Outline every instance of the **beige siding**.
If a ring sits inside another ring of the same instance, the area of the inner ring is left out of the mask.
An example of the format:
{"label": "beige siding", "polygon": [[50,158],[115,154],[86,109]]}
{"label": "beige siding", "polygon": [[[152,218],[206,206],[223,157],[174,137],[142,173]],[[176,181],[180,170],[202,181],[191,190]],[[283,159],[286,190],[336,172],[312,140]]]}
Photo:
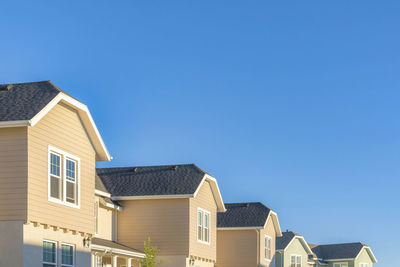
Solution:
{"label": "beige siding", "polygon": [[[113,213],[116,212],[111,209],[107,208],[106,208],[101,205],[99,205],[98,214],[98,233],[97,237],[105,239],[112,240],[113,238]],[[98,202],[98,198],[97,196],[97,200]]]}
{"label": "beige siding", "polygon": [[[217,206],[215,201],[213,195],[209,182],[204,182],[198,193],[195,198],[191,199],[190,200],[190,251],[189,255],[216,261],[217,239],[216,232],[216,222]],[[198,208],[200,208],[210,212],[210,244],[201,243],[197,241],[197,212]]]}
{"label": "beige siding", "polygon": [[27,177],[28,173],[27,164],[27,127],[21,127],[19,128],[4,128],[0,129],[0,220],[26,220],[27,200]]}
{"label": "beige siding", "polygon": [[267,224],[264,229],[260,230],[260,247],[259,245],[260,251],[260,264],[263,266],[270,266],[271,261],[266,260],[264,256],[265,255],[264,250],[264,236],[266,235],[271,237],[272,239],[272,257],[274,257],[275,253],[275,245],[276,235],[274,226],[273,221],[270,214],[267,221]]}
{"label": "beige siding", "polygon": [[[76,111],[64,104],[60,103],[53,108],[46,116],[33,127],[28,128],[28,219],[30,220],[89,233],[93,233],[94,227],[93,218],[94,196],[95,158],[95,153],[84,128]],[[80,176],[81,192],[81,201],[79,209],[48,201],[48,146],[50,145],[80,158],[81,170]]]}
{"label": "beige siding", "polygon": [[120,201],[121,205],[125,208],[123,211],[118,213],[118,217],[117,221],[118,227],[118,242],[139,249],[143,249],[143,243],[149,236],[153,244],[158,247],[160,255],[188,255],[189,249],[189,199],[171,199],[169,200],[142,200]]}
{"label": "beige siding", "polygon": [[257,236],[258,234],[256,230],[220,230],[216,232],[218,241],[217,246],[217,262],[216,266],[221,267],[257,267]]}

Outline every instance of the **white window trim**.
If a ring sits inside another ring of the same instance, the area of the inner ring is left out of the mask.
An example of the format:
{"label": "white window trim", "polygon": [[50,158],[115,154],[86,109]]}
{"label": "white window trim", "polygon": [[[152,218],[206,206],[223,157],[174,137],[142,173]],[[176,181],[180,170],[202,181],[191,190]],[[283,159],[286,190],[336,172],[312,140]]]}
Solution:
{"label": "white window trim", "polygon": [[[303,267],[302,260],[303,262],[302,255],[296,254],[291,254],[290,257],[290,261],[291,261],[291,257],[295,257],[295,267],[297,267],[297,257],[300,257],[300,266]],[[291,262],[290,263],[291,266]]]}
{"label": "white window trim", "polygon": [[[48,200],[52,202],[64,205],[70,207],[80,209],[81,197],[81,169],[80,158],[63,151],[59,149],[49,145],[48,148]],[[62,184],[63,192],[62,200],[55,198],[51,197],[51,174],[50,170],[51,154],[53,152],[61,156],[61,180]],[[73,204],[66,201],[66,159],[68,158],[76,162],[77,166],[76,182],[78,183],[77,185],[76,196],[78,204]]]}
{"label": "white window trim", "polygon": [[[211,213],[207,210],[200,208],[197,209],[196,218],[196,236],[197,242],[208,245],[210,245],[211,233],[210,228],[211,230]],[[199,212],[201,212],[203,213],[202,224],[202,236],[204,240],[204,214],[208,214],[208,242],[201,240],[198,237],[198,217],[197,217]]]}
{"label": "white window trim", "polygon": [[[271,237],[268,235],[264,235],[264,259],[269,262],[271,261],[273,256],[272,253],[272,237]],[[265,254],[267,253],[265,253],[267,249],[267,244],[265,242],[266,239],[269,239],[270,241],[271,246],[270,250],[271,252],[271,259],[267,258]]]}
{"label": "white window trim", "polygon": [[365,262],[360,262],[360,265],[358,266],[363,267],[369,267],[369,264]]}
{"label": "white window trim", "polygon": [[339,265],[338,267],[344,267],[344,265],[345,265],[349,266],[347,265],[349,264],[345,263],[341,262],[343,263],[333,263],[333,267],[337,267],[336,266]]}
{"label": "white window trim", "polygon": [[95,200],[94,209],[95,209],[94,211],[95,227],[94,232],[95,236],[99,236],[99,217],[98,219],[99,213],[99,201],[97,200]]}
{"label": "white window trim", "polygon": [[[60,263],[61,267],[74,267],[75,265],[75,245],[73,244],[71,244],[63,242],[61,244],[61,261]],[[71,246],[73,249],[73,263],[72,265],[64,264],[62,262],[62,245]]]}
{"label": "white window trim", "polygon": [[[44,239],[42,243],[42,267],[44,264],[51,265],[57,267],[58,265],[58,242],[50,240],[48,240]],[[55,244],[55,263],[47,262],[44,261],[43,256],[43,252],[44,248],[43,243],[45,242],[51,243]]]}

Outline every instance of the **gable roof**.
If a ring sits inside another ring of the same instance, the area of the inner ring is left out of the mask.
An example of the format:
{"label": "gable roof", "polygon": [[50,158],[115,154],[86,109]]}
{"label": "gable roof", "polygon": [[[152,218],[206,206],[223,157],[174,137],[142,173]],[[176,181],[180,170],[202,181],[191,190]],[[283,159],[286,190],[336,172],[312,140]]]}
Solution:
{"label": "gable roof", "polygon": [[317,245],[312,248],[312,251],[316,254],[318,258],[327,261],[331,260],[350,259],[356,259],[359,254],[363,248],[366,248],[372,259],[376,262],[376,259],[372,253],[369,247],[359,242],[354,243],[333,244],[323,245]]}
{"label": "gable roof", "polygon": [[0,85],[0,128],[11,127],[16,127],[33,126],[37,123],[56,105],[60,102],[62,102],[76,109],[79,115],[89,137],[96,152],[96,160],[103,161],[109,161],[111,158],[105,145],[86,105],[85,105],[73,98],[62,90],[49,81],[36,82],[9,84],[4,84]]}
{"label": "gable roof", "polygon": [[259,202],[251,202],[249,203],[224,203],[227,211],[222,213],[220,211],[217,216],[217,227],[221,228],[244,227],[258,227],[263,228],[266,222],[271,210],[263,204]]}
{"label": "gable roof", "polygon": [[202,184],[206,181],[210,182],[211,188],[219,211],[224,211],[225,209],[219,189],[216,180],[200,168],[193,164],[184,164],[180,165],[145,166],[133,167],[101,168],[96,169],[97,174],[100,178],[108,192],[112,195],[112,199],[117,200],[122,200],[168,198],[190,198],[195,197]]}
{"label": "gable roof", "polygon": [[313,252],[309,245],[305,240],[303,236],[299,234],[292,231],[288,231],[288,230],[285,232],[283,232],[281,237],[276,237],[276,250],[286,250],[286,248],[294,241],[292,240],[298,239],[302,244],[308,254],[312,256]]}
{"label": "gable roof", "polygon": [[145,256],[144,252],[121,244],[114,241],[104,239],[95,237],[94,236],[91,240],[92,246],[93,249],[97,249],[101,248],[110,249],[113,251],[111,252],[117,253],[122,252],[124,255],[126,252],[135,256],[143,258]]}

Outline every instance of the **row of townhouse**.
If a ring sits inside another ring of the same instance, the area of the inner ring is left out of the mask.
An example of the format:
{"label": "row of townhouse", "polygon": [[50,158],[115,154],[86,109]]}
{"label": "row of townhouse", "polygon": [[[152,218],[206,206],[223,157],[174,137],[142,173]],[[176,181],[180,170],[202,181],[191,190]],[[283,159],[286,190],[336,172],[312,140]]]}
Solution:
{"label": "row of townhouse", "polygon": [[158,249],[162,267],[229,267],[288,266],[371,267],[375,259],[370,249],[364,245],[357,245],[360,251],[356,256],[352,245],[351,253],[339,246],[332,252],[328,246],[309,245],[298,235],[288,236],[289,232],[282,233],[276,213],[260,203],[224,203],[215,178],[193,164],[182,165],[111,168],[95,168],[95,162],[112,160],[87,107],[48,81],[0,85],[0,267],[138,267],[144,256],[143,243],[149,236]]}

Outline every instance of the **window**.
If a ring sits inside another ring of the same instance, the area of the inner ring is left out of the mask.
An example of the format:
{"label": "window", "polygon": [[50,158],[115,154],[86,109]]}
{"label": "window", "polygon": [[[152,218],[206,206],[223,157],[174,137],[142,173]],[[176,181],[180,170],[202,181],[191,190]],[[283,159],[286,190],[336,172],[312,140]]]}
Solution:
{"label": "window", "polygon": [[334,262],[333,267],[347,267],[347,264],[345,263],[335,263]]}
{"label": "window", "polygon": [[43,241],[43,267],[52,267],[57,266],[57,256],[56,251],[57,243],[52,241]]}
{"label": "window", "polygon": [[360,263],[360,267],[368,267],[368,263]]}
{"label": "window", "polygon": [[302,265],[302,256],[300,255],[291,255],[290,260],[290,267],[301,267]]}
{"label": "window", "polygon": [[94,233],[97,234],[98,234],[98,203],[99,202],[95,201],[94,206],[94,214],[95,226]]}
{"label": "window", "polygon": [[73,156],[55,148],[49,146],[49,200],[70,206],[79,208],[79,184],[80,186],[79,175],[80,171],[79,166],[80,162],[79,158]]}
{"label": "window", "polygon": [[64,267],[73,267],[74,265],[74,246],[72,245],[67,244],[63,244],[61,245],[62,255],[61,266]]}
{"label": "window", "polygon": [[264,237],[264,256],[266,260],[271,260],[272,258],[272,238],[266,235]]}
{"label": "window", "polygon": [[209,244],[210,242],[210,213],[207,211],[200,209],[198,209],[197,214],[197,239],[199,242],[203,242]]}

